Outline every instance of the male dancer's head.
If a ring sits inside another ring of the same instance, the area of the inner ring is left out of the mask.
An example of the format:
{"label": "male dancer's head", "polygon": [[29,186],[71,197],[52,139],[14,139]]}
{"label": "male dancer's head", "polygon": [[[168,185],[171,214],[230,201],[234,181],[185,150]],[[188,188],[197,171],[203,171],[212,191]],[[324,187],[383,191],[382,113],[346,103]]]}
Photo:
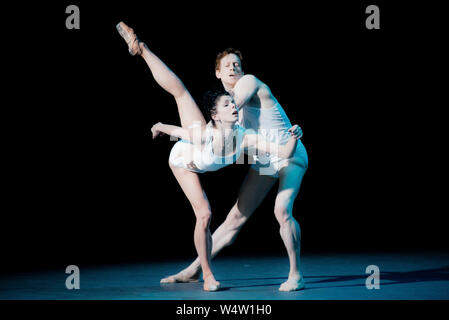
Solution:
{"label": "male dancer's head", "polygon": [[240,51],[232,48],[228,48],[221,52],[217,55],[215,64],[216,78],[220,79],[226,91],[232,90],[237,82],[244,74],[241,63],[243,59],[242,55]]}

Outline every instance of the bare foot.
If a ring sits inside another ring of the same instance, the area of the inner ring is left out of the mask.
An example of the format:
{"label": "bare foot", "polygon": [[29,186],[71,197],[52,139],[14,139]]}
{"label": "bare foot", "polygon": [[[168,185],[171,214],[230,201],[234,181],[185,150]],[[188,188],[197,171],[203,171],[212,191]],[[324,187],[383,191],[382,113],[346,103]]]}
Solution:
{"label": "bare foot", "polygon": [[160,280],[160,283],[183,283],[194,282],[198,282],[200,277],[200,272],[193,273],[182,270],[182,271],[174,275],[169,276]]}
{"label": "bare foot", "polygon": [[212,273],[205,278],[204,279],[204,284],[203,289],[206,291],[216,291],[220,289],[220,283],[217,281],[215,279]]}
{"label": "bare foot", "polygon": [[302,276],[300,275],[292,275],[294,276],[289,276],[289,277],[286,282],[282,283],[279,289],[279,291],[288,291],[286,292],[300,290],[305,288],[305,283]]}

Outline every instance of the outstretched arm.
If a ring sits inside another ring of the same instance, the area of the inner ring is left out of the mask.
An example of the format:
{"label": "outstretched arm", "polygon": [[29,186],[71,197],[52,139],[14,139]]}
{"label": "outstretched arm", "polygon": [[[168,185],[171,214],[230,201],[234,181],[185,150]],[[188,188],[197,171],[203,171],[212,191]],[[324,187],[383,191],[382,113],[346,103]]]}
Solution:
{"label": "outstretched arm", "polygon": [[201,144],[205,126],[190,128],[183,128],[178,126],[160,123],[155,124],[151,129],[152,134],[154,139],[162,134],[165,134],[179,138],[189,141],[195,144]]}
{"label": "outstretched arm", "polygon": [[[244,142],[245,149],[252,147],[257,148],[258,152],[267,153],[283,158],[288,158],[292,157],[296,148],[297,142],[301,136],[293,134],[293,132],[297,132],[298,125],[296,125],[289,129],[289,131],[292,135],[288,141],[285,145],[280,145],[276,143],[272,143],[266,140],[263,136],[256,134],[251,134],[245,135]],[[302,136],[302,130],[301,133]]]}
{"label": "outstretched arm", "polygon": [[252,98],[259,88],[261,83],[255,76],[251,75],[245,75],[240,79],[239,79],[234,88],[233,93],[233,98],[235,102],[239,109],[248,101]]}

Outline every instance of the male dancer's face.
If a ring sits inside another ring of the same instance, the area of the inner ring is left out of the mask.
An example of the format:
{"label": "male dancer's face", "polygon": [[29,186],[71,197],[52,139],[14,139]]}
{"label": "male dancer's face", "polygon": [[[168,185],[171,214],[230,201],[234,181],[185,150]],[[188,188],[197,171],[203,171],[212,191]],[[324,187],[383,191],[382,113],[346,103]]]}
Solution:
{"label": "male dancer's face", "polygon": [[241,62],[239,58],[236,54],[231,53],[223,57],[220,62],[220,66],[219,70],[216,70],[216,77],[222,81],[224,86],[233,88],[237,82],[244,74],[241,66]]}

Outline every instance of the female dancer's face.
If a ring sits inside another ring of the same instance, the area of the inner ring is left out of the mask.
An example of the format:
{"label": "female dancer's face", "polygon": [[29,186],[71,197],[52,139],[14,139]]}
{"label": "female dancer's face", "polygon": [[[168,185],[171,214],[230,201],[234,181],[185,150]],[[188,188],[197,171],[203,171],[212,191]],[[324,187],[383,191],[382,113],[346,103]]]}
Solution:
{"label": "female dancer's face", "polygon": [[232,97],[228,95],[222,95],[218,100],[216,104],[216,111],[214,115],[212,116],[215,121],[224,122],[229,122],[234,123],[238,121],[238,111],[235,103]]}
{"label": "female dancer's face", "polygon": [[220,69],[216,71],[216,76],[220,79],[225,83],[233,87],[236,83],[243,75],[243,71],[241,66],[241,62],[239,58],[236,54],[231,53],[223,57],[220,62]]}

